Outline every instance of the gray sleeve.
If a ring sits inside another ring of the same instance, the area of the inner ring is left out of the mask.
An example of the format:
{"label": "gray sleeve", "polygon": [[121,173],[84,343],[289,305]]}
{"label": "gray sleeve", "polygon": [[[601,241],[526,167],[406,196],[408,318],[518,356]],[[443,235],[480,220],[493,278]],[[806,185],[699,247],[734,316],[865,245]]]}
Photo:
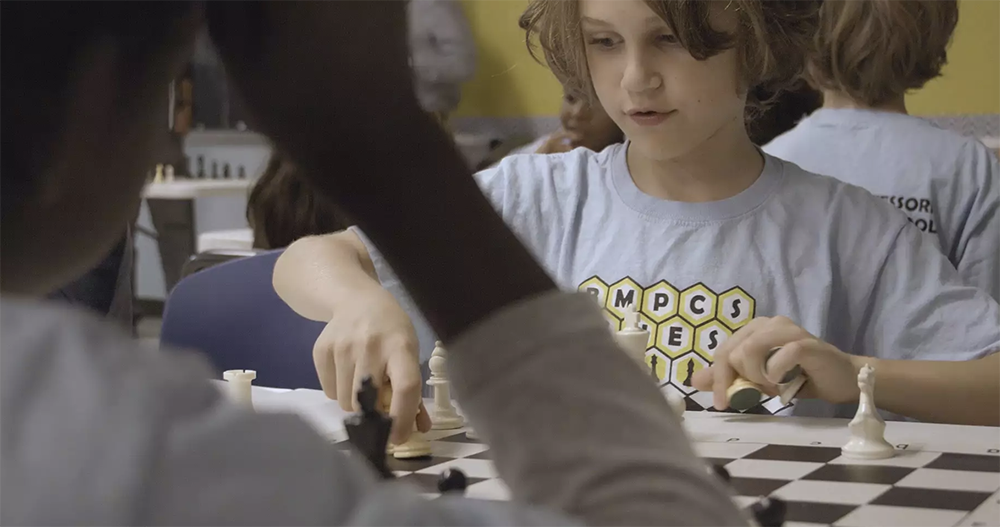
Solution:
{"label": "gray sleeve", "polygon": [[413,0],[410,5],[411,43],[414,70],[421,80],[428,83],[456,84],[468,81],[474,75],[476,67],[476,47],[469,24],[460,4],[455,0]]}
{"label": "gray sleeve", "polygon": [[141,347],[112,325],[46,306],[21,308],[5,301],[0,314],[3,329],[2,380],[2,497],[0,524],[14,525],[567,525],[568,518],[517,503],[486,503],[462,499],[427,500],[405,482],[381,483],[361,461],[338,450],[297,416],[289,414],[258,414],[229,403],[207,379],[213,375],[201,356],[174,350],[154,351]]}
{"label": "gray sleeve", "polygon": [[956,219],[956,224],[962,226],[954,243],[953,261],[957,262],[958,271],[966,282],[987,291],[994,299],[1000,301],[1000,160],[984,146],[977,143],[974,149],[966,155],[967,163],[963,170],[975,175],[973,188],[964,189],[971,194],[967,205],[957,212],[961,217]]}
{"label": "gray sleeve", "polygon": [[940,251],[932,239],[907,222],[894,233],[888,252],[867,292],[867,305],[861,306],[860,328],[856,333],[855,353],[891,359],[942,360],[966,360],[981,357],[1000,349],[1000,310],[995,300],[983,290],[965,283],[949,260]]}
{"label": "gray sleeve", "polygon": [[747,525],[720,483],[711,477],[695,455],[680,424],[654,383],[617,347],[602,316],[589,295],[581,293],[551,293],[505,309],[449,343],[449,370],[462,408],[489,445],[499,473],[519,501],[563,511],[589,525]]}
{"label": "gray sleeve", "polygon": [[163,445],[165,451],[151,486],[141,523],[167,525],[569,525],[569,519],[543,510],[511,503],[494,503],[461,499],[429,500],[420,496],[416,489],[401,482],[382,483],[375,480],[374,474],[358,460],[339,452],[294,415],[254,415],[226,404],[219,404],[176,421],[167,429]]}

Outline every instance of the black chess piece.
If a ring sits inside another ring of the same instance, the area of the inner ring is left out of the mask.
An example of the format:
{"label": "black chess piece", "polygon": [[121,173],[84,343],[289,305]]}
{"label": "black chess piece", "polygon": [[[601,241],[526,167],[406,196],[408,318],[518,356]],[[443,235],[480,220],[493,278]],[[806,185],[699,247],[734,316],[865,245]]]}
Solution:
{"label": "black chess piece", "polygon": [[443,494],[452,493],[463,494],[467,486],[467,476],[459,469],[450,468],[441,473],[437,483],[438,490]]}
{"label": "black chess piece", "polygon": [[783,525],[787,511],[787,505],[785,501],[775,497],[765,497],[750,506],[750,512],[758,524],[762,527],[780,527]]}
{"label": "black chess piece", "polygon": [[218,166],[218,162],[216,161],[212,161],[211,170],[211,178],[214,179],[218,179],[219,175]]}
{"label": "black chess piece", "polygon": [[246,179],[246,171],[244,166],[240,165],[238,169],[237,176],[238,179]]}
{"label": "black chess piece", "polygon": [[650,358],[651,371],[652,377],[659,382],[659,378],[656,371],[657,366],[658,362],[658,358],[654,353]]}
{"label": "black chess piece", "polygon": [[686,371],[686,377],[683,382],[683,386],[692,387],[692,378],[694,371],[694,359],[689,359],[687,364]]}
{"label": "black chess piece", "polygon": [[371,376],[367,376],[363,380],[357,395],[361,411],[345,419],[345,427],[348,434],[349,441],[371,464],[383,479],[390,479],[395,477],[386,464],[386,450],[391,429],[392,419],[384,415],[377,410],[378,391],[373,382]]}
{"label": "black chess piece", "polygon": [[229,163],[225,163],[223,167],[223,178],[226,179],[230,179],[231,175],[230,167]]}
{"label": "black chess piece", "polygon": [[196,158],[196,177],[203,180],[206,176],[205,169],[205,161],[204,156],[200,155]]}

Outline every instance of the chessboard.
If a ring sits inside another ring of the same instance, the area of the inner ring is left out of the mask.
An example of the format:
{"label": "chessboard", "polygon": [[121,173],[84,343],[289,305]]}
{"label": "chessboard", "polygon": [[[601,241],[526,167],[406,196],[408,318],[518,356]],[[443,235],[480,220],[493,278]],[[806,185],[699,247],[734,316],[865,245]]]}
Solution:
{"label": "chessboard", "polygon": [[[939,441],[923,439],[934,433],[919,423],[899,423],[903,427],[917,425],[912,444],[896,444],[897,455],[888,459],[869,461],[843,458],[836,435],[818,427],[830,428],[829,420],[769,417],[761,419],[785,421],[777,425],[753,422],[757,416],[730,417],[724,426],[721,420],[695,416],[686,423],[695,451],[707,463],[723,466],[729,474],[734,500],[742,509],[766,496],[779,497],[787,503],[785,526],[832,525],[855,526],[985,526],[1000,525],[1000,453],[990,439],[984,437],[997,431],[983,427],[945,427],[974,430],[979,438],[959,444],[951,451],[922,449],[941,445]],[[431,457],[410,460],[388,459],[389,467],[401,482],[411,485],[428,498],[439,497],[437,486],[440,475],[447,469],[459,468],[467,477],[466,498],[490,500],[509,500],[511,494],[494,469],[488,446],[466,434],[466,429],[431,431],[426,435],[431,444]],[[351,448],[345,440],[334,439],[342,449]],[[759,426],[756,433],[739,434]],[[725,428],[730,434],[712,432]],[[790,434],[797,427],[802,433]]]}

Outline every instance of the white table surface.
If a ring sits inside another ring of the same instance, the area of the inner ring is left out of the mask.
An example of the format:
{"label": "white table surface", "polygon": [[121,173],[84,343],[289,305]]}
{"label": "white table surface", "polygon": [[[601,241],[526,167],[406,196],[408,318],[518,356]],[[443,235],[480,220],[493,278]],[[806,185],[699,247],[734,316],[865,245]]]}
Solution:
{"label": "white table surface", "polygon": [[252,228],[217,230],[203,232],[198,235],[196,245],[196,251],[199,253],[214,250],[242,250],[249,251],[253,249],[254,235]]}
{"label": "white table surface", "polygon": [[143,192],[143,197],[147,199],[191,199],[216,196],[245,196],[255,181],[248,179],[177,179],[169,182],[148,183]]}

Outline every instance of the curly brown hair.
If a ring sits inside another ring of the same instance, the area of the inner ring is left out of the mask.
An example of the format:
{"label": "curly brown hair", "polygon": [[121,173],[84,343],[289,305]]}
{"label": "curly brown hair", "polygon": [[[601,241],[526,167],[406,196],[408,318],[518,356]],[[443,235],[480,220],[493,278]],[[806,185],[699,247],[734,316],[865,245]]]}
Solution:
{"label": "curly brown hair", "polygon": [[859,102],[872,106],[887,102],[911,90],[920,88],[928,81],[939,76],[947,58],[946,51],[958,21],[958,0],[826,0],[819,11],[819,28],[807,63],[806,78],[816,88],[842,93]]}
{"label": "curly brown hair", "polygon": [[[724,9],[737,11],[739,18],[738,30],[734,33],[719,31],[712,27],[710,13],[711,4],[722,4],[711,0],[646,0],[646,4],[668,25],[688,52],[697,59],[704,60],[734,47],[738,50],[742,88],[747,90],[747,118],[753,118],[773,102],[778,95],[799,80],[804,69],[806,50],[816,31],[818,1],[814,0],[729,0]],[[570,93],[596,101],[588,68],[581,29],[578,2],[573,0],[532,0],[520,18],[519,25],[525,32],[527,46],[533,58],[549,67]],[[537,47],[542,49],[542,57],[537,52]]]}

